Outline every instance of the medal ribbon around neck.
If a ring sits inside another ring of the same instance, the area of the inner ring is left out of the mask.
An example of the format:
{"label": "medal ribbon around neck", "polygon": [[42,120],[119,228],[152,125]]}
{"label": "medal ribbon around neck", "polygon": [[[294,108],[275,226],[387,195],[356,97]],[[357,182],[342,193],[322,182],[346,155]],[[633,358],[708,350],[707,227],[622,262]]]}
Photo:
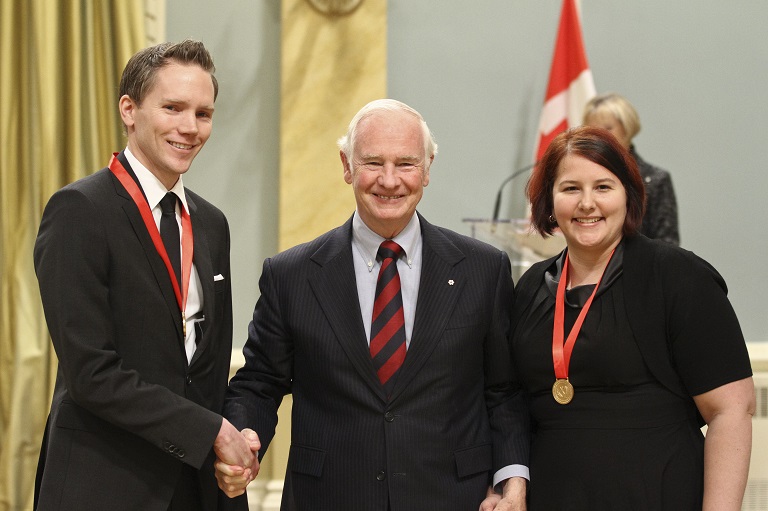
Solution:
{"label": "medal ribbon around neck", "polygon": [[174,271],[148,203],[137,184],[117,158],[117,153],[113,153],[109,166],[110,171],[114,174],[128,192],[137,206],[149,234],[158,253],[166,266],[182,316],[184,334],[186,338],[186,321],[184,315],[187,299],[193,256],[193,234],[191,220],[185,208],[181,207],[182,230],[181,234],[182,254],[182,279],[183,296]]}
{"label": "medal ribbon around neck", "polygon": [[[573,388],[568,379],[570,360],[575,343],[584,321],[605,273],[605,268],[592,293],[582,309],[567,338],[564,343],[565,295],[569,262],[569,257],[567,251],[557,289],[555,307],[552,352],[556,381],[553,387],[553,395],[558,403],[563,404],[569,403],[573,396]],[[613,250],[609,258],[609,263],[613,254]]]}

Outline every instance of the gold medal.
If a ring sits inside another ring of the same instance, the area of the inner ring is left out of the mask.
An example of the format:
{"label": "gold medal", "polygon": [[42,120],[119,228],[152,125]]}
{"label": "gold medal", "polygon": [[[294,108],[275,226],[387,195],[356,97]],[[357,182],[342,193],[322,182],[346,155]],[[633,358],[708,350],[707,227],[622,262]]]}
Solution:
{"label": "gold medal", "polygon": [[[568,254],[566,252],[556,294],[552,343],[552,351],[554,370],[556,379],[552,388],[552,393],[556,402],[563,405],[570,403],[574,395],[574,388],[568,380],[569,365],[573,349],[586,316],[602,280],[603,275],[601,275],[590,296],[582,308],[567,338],[564,343],[565,303],[565,295],[569,262]],[[612,258],[614,252],[612,251],[610,257]]]}
{"label": "gold medal", "polygon": [[568,404],[572,399],[574,395],[574,388],[568,379],[556,379],[552,388],[552,393],[556,402],[563,405]]}

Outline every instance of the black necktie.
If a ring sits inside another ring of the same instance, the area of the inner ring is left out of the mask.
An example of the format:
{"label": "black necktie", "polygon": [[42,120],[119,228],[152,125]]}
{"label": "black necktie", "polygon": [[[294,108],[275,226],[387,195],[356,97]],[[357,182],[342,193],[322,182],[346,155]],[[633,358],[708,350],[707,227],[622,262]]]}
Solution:
{"label": "black necktie", "polygon": [[180,291],[181,289],[181,265],[180,242],[180,236],[178,224],[176,218],[176,210],[177,196],[172,192],[168,192],[160,202],[162,213],[160,221],[160,234],[170,261],[175,273]]}
{"label": "black necktie", "polygon": [[385,240],[379,248],[378,255],[381,260],[381,266],[377,282],[371,328],[371,336],[370,349],[372,358],[380,380],[389,394],[394,383],[395,377],[405,359],[406,351],[406,343],[403,304],[399,274],[397,268],[397,260],[402,252],[402,248],[396,243],[390,240]]}

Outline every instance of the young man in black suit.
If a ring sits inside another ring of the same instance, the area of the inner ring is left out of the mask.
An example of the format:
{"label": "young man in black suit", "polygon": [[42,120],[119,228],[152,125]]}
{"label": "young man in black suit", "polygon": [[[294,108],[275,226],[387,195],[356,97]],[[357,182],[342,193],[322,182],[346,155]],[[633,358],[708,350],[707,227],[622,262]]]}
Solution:
{"label": "young man in black suit", "polygon": [[221,414],[231,352],[232,316],[228,223],[221,211],[183,186],[182,177],[210,135],[217,88],[212,58],[201,42],[186,41],[176,44],[166,43],[140,51],[130,59],[121,77],[119,109],[128,137],[127,149],[113,156],[109,166],[54,193],[46,207],[35,246],[34,260],[47,322],[60,366],[38,467],[35,498],[36,510],[73,510],[180,511],[217,509],[218,492],[213,474],[214,454],[257,472],[258,464],[243,436]]}

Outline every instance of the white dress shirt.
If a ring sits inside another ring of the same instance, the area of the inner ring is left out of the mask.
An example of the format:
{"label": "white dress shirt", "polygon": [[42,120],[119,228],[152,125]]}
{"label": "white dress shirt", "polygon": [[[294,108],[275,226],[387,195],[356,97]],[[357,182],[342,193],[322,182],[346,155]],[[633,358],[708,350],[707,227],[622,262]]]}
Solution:
{"label": "white dress shirt", "polygon": [[[176,194],[185,210],[189,213],[181,175],[171,190],[167,190],[157,177],[138,161],[127,147],[124,152],[127,160],[138,179],[153,215],[155,223],[159,231],[159,224],[162,213],[160,202],[166,194],[170,191]],[[192,360],[196,347],[196,335],[195,323],[203,321],[204,317],[202,313],[203,305],[203,295],[195,265],[193,264],[191,269],[185,314],[187,322],[186,335],[184,346],[188,363]],[[179,233],[183,234],[179,206],[177,201],[176,210],[176,219],[179,226]],[[183,262],[183,247],[181,247],[181,256]]]}
{"label": "white dress shirt", "polygon": [[[352,223],[352,248],[359,302],[367,339],[369,344],[375,293],[381,262],[377,260],[377,253],[380,245],[385,239],[371,230],[362,220],[356,210]],[[403,252],[397,262],[398,273],[400,278],[405,323],[406,345],[409,348],[412,335],[421,271],[422,249],[422,239],[418,216],[414,214],[410,222],[393,240],[402,247]]]}

